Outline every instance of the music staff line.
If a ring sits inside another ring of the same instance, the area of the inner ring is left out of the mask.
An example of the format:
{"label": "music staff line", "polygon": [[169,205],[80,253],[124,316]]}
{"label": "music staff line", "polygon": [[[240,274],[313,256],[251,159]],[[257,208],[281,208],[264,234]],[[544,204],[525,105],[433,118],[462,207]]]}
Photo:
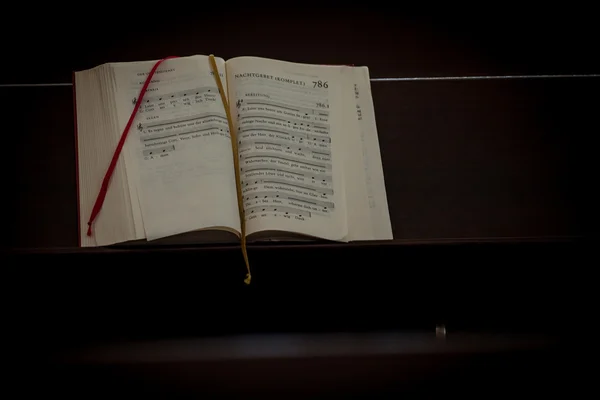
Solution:
{"label": "music staff line", "polygon": [[[290,124],[294,121],[296,121],[300,122],[299,126],[305,126],[309,128],[321,129],[329,131],[329,124],[324,122],[320,122],[316,124],[311,122],[307,122],[307,121],[292,117],[286,118],[273,117],[273,116],[265,114],[264,115],[259,113],[260,114],[255,114],[249,115],[245,114],[238,117],[238,120],[243,120],[249,118],[256,118],[254,119],[262,118],[267,119],[276,120]],[[298,126],[297,122],[293,124]]]}
{"label": "music staff line", "polygon": [[322,136],[317,134],[301,132],[289,132],[279,129],[266,128],[258,126],[254,126],[250,128],[246,128],[238,127],[239,133],[248,133],[254,131],[266,132],[270,132],[277,133],[289,136],[292,140],[297,137],[301,140],[306,139],[310,141],[312,138],[312,142],[331,143],[331,138],[327,136]]}
{"label": "music staff line", "polygon": [[229,133],[228,129],[216,126],[210,126],[200,129],[194,129],[197,127],[192,127],[191,130],[184,131],[176,133],[171,133],[167,135],[155,136],[149,137],[151,136],[146,136],[140,139],[143,142],[148,142],[150,141],[164,139],[177,136],[182,136],[200,132],[209,131],[217,129],[222,132]]}
{"label": "music staff line", "polygon": [[331,164],[325,163],[317,163],[312,160],[307,161],[302,159],[298,157],[294,157],[290,155],[273,154],[273,153],[258,152],[256,153],[248,153],[240,154],[241,162],[253,158],[272,158],[285,161],[299,163],[307,165],[313,167],[321,168],[325,170],[331,170],[332,168]]}
{"label": "music staff line", "polygon": [[223,120],[225,124],[229,124],[226,116],[221,114],[215,113],[205,113],[203,114],[198,114],[191,116],[184,116],[167,120],[163,120],[159,122],[142,123],[138,124],[137,129],[141,131],[147,129],[168,125],[179,123],[189,122],[211,117],[216,118]]}
{"label": "music staff line", "polygon": [[[295,180],[287,177],[279,179],[270,177],[265,179],[256,177],[247,177],[249,181],[242,181],[243,186],[242,191],[243,196],[252,194],[254,191],[265,190],[273,190],[266,186],[272,186],[275,190],[290,193],[298,193],[298,190],[303,190],[304,192],[311,193],[321,196],[333,195],[334,192],[331,184],[326,182],[324,183],[321,181],[320,187],[317,183],[307,182],[304,180]],[[311,196],[311,194],[306,196]]]}
{"label": "music staff line", "polygon": [[261,212],[280,212],[286,214],[284,215],[295,214],[301,216],[307,217],[311,217],[312,213],[308,211],[286,206],[276,206],[272,205],[262,206],[258,205],[258,206],[245,207],[245,216],[248,217],[253,214],[257,214]]}
{"label": "music staff line", "polygon": [[[158,95],[144,96],[143,104],[172,100],[188,97],[199,95],[203,93],[212,93],[219,94],[218,87],[206,86],[197,88],[185,90],[174,92],[166,93]],[[137,96],[131,100],[134,105],[137,101]]]}
{"label": "music staff line", "polygon": [[165,146],[157,148],[143,150],[143,156],[145,157],[153,155],[160,154],[173,151],[175,150],[175,146],[173,145],[168,145],[170,146]]}
{"label": "music staff line", "polygon": [[[240,171],[245,174],[242,184],[248,185],[248,182],[245,181],[249,179],[250,181],[255,180],[249,174],[255,172],[267,171],[271,171],[283,173],[286,173],[306,179],[310,179],[318,181],[325,183],[332,183],[332,178],[330,175],[318,173],[298,173],[296,168],[289,168],[280,166],[276,168],[268,166],[256,165],[252,165],[254,166],[244,168],[240,167]],[[259,173],[257,176],[261,176]]]}
{"label": "music staff line", "polygon": [[[254,182],[255,185],[264,184],[281,185],[285,185],[305,190],[314,192],[319,194],[328,195],[328,194],[333,195],[334,192],[332,188],[316,187],[307,185],[303,185],[292,183],[284,179],[271,178],[267,179],[255,179]],[[250,187],[246,187],[243,192],[243,194],[250,193],[254,186]]]}
{"label": "music staff line", "polygon": [[271,159],[263,158],[259,158],[254,160],[245,160],[244,168],[240,167],[240,171],[243,171],[246,167],[246,173],[248,169],[256,167],[266,168],[273,167],[291,170],[287,173],[293,174],[292,170],[297,171],[294,173],[305,173],[304,177],[311,177],[312,180],[317,180],[323,182],[327,182],[327,177],[331,176],[331,172],[324,168],[304,165],[293,165],[289,162],[275,161]]}
{"label": "music staff line", "polygon": [[252,141],[267,142],[271,143],[273,145],[280,145],[287,148],[301,148],[310,149],[322,155],[331,156],[329,144],[324,142],[305,140],[302,138],[296,138],[292,139],[290,136],[276,134],[274,137],[266,137],[266,135],[259,136],[248,133],[238,133],[238,143],[240,146],[244,143],[251,143]]}
{"label": "music staff line", "polygon": [[325,193],[333,194],[332,181],[329,175],[312,174],[292,173],[281,171],[277,171],[277,168],[271,167],[260,167],[253,171],[243,172],[241,183],[243,187],[243,194],[254,189],[255,185],[259,184],[261,180],[265,182],[268,180],[278,183],[284,183],[290,185],[296,185],[307,190],[311,189],[319,193],[322,191]]}
{"label": "music staff line", "polygon": [[334,203],[329,201],[324,201],[315,199],[305,198],[298,195],[297,194],[291,195],[284,192],[266,191],[261,192],[255,192],[250,195],[246,195],[245,200],[249,201],[252,199],[258,200],[261,199],[267,199],[271,198],[284,199],[291,201],[295,201],[316,206],[320,206],[326,209],[334,209]]}
{"label": "music staff line", "polygon": [[[249,148],[253,145],[276,146],[281,149],[280,151],[286,150],[293,150],[297,149],[300,151],[305,151],[322,156],[331,157],[331,151],[324,149],[319,149],[319,151],[315,150],[311,147],[303,144],[292,144],[288,143],[284,144],[274,142],[279,140],[277,139],[268,138],[271,141],[266,141],[263,139],[253,139],[241,140],[238,142],[240,151]],[[328,160],[322,160],[325,161],[330,161]],[[280,150],[273,150],[278,151]]]}
{"label": "music staff line", "polygon": [[[329,117],[329,111],[319,109],[304,107],[297,106],[285,103],[281,103],[264,99],[259,100],[250,100],[246,102],[242,102],[241,106],[245,105],[248,106],[266,106],[277,107],[289,111],[293,111],[299,114],[303,114],[306,116],[310,115],[314,115],[324,117]],[[249,112],[254,110],[248,110]]]}

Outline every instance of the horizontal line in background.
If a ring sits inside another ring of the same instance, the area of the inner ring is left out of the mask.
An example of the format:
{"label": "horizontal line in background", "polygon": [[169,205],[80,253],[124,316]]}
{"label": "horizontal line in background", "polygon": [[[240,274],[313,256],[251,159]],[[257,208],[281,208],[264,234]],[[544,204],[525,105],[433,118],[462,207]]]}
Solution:
{"label": "horizontal line in background", "polygon": [[0,84],[0,87],[43,87],[72,86],[72,83],[38,83],[34,84]]}
{"label": "horizontal line in background", "polygon": [[378,82],[412,81],[448,81],[471,80],[491,80],[514,79],[518,79],[561,78],[587,78],[600,77],[600,74],[584,74],[580,75],[505,75],[483,76],[460,76],[438,77],[410,77],[388,78],[372,78],[371,81]]}
{"label": "horizontal line in background", "polygon": [[[371,82],[391,82],[414,81],[449,81],[472,80],[491,80],[514,79],[540,79],[563,78],[593,78],[600,77],[600,74],[581,74],[577,75],[561,74],[556,75],[503,75],[481,76],[451,76],[429,77],[395,77],[371,78]],[[32,84],[0,84],[0,87],[49,87],[72,86],[72,83],[36,83]]]}

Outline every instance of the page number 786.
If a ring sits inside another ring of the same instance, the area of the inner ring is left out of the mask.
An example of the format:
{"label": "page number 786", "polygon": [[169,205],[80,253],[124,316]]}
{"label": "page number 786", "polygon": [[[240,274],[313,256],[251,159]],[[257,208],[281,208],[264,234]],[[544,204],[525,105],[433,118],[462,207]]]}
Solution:
{"label": "page number 786", "polygon": [[327,81],[323,81],[320,80],[316,81],[312,81],[313,85],[313,88],[328,88],[328,83]]}

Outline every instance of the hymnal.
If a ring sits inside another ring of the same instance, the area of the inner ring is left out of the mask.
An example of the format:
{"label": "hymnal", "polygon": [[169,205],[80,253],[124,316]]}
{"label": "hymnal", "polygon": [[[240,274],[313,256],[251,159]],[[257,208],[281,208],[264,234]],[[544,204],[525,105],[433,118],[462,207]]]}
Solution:
{"label": "hymnal", "polygon": [[[232,152],[230,126],[209,57],[198,55],[168,59],[158,67],[145,93],[113,173],[103,206],[94,223],[93,235],[87,236],[87,222],[109,163],[154,61],[110,63],[74,73],[80,237],[81,246],[102,246],[140,241],[156,243],[194,243],[239,241],[242,233],[240,215],[244,215],[247,241],[317,239],[342,242],[391,239],[392,237],[368,67],[311,65],[254,57],[240,57],[227,60],[216,58],[216,65],[226,92],[238,154]],[[239,212],[236,184],[236,174],[241,185],[243,210]],[[239,174],[234,171],[234,156],[239,160]]]}

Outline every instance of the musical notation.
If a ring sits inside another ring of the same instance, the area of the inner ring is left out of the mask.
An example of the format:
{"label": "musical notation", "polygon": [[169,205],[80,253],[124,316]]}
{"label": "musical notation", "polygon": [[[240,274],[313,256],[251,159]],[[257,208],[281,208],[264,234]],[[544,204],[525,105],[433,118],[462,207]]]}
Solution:
{"label": "musical notation", "polygon": [[329,112],[327,99],[321,97],[314,100],[303,98],[300,102],[296,96],[294,101],[277,96],[270,97],[272,93],[261,95],[261,99],[244,97],[245,90],[256,92],[260,89],[248,83],[247,87],[238,88],[238,99],[236,103],[239,157],[243,198],[247,218],[282,215],[285,206],[287,213],[299,213],[298,218],[312,218],[316,216],[329,216],[335,208],[334,196]]}
{"label": "musical notation", "polygon": [[[285,118],[277,117],[273,116],[263,113],[257,113],[255,114],[247,114],[239,117],[239,120],[252,119],[260,122],[261,119],[265,119],[274,121],[278,121],[292,125],[301,127],[303,126],[309,129],[321,129],[325,131],[329,130],[328,124],[324,123],[314,123],[308,122],[304,120],[291,117]],[[326,131],[322,133],[327,133]]]}
{"label": "musical notation", "polygon": [[223,124],[227,125],[227,118],[221,114],[213,113],[204,113],[182,116],[169,119],[162,119],[159,121],[140,123],[138,124],[137,128],[140,132],[144,131],[149,133],[153,133],[153,127],[160,131],[160,127],[165,127],[169,125],[180,124],[185,124],[188,126],[198,125],[206,122],[205,119],[212,118],[223,123]]}
{"label": "musical notation", "polygon": [[325,110],[309,108],[290,104],[283,103],[278,101],[266,100],[251,100],[246,102],[246,106],[250,107],[254,106],[273,107],[286,110],[293,111],[300,114],[304,114],[305,116],[312,115],[327,117],[329,116],[329,112]]}
{"label": "musical notation", "polygon": [[[333,188],[326,186],[322,186],[312,185],[308,183],[299,184],[290,182],[288,179],[271,178],[265,179],[258,178],[254,180],[254,185],[280,185],[275,189],[282,191],[300,189],[305,192],[311,192],[317,195],[321,195],[325,196],[329,195],[333,195]],[[255,186],[249,187],[243,183],[241,184],[246,187],[243,190],[243,194],[247,194],[251,190],[258,188]]]}
{"label": "musical notation", "polygon": [[175,151],[175,147],[174,145],[170,145],[168,146],[160,147],[151,149],[143,150],[143,156],[146,157],[156,155],[160,155],[168,152]]}
{"label": "musical notation", "polygon": [[328,141],[305,140],[301,137],[289,135],[275,134],[271,137],[267,132],[255,131],[253,132],[245,132],[241,134],[238,134],[239,141],[243,143],[248,143],[252,141],[258,140],[262,142],[269,141],[273,146],[278,145],[284,145],[286,148],[290,146],[290,150],[297,147],[304,147],[314,149],[317,153],[321,153],[325,155],[330,155],[330,142]]}
{"label": "musical notation", "polygon": [[200,129],[189,129],[181,131],[177,133],[168,134],[164,135],[153,135],[142,137],[142,142],[152,142],[150,141],[165,139],[175,137],[180,137],[188,135],[198,134],[202,134],[208,132],[214,132],[212,131],[220,132],[224,134],[229,134],[229,130],[220,126],[207,126],[209,127],[204,127]]}
{"label": "musical notation", "polygon": [[[176,112],[172,110],[158,111],[154,114],[150,114],[136,125],[139,140],[144,149],[142,153],[144,160],[153,160],[158,152],[163,149],[162,145],[208,137],[219,136],[230,139],[230,133],[227,118],[224,114],[208,110],[205,106],[201,108],[188,108],[180,112]],[[206,87],[190,92],[174,92],[170,94],[153,96],[148,99],[150,103],[164,101],[164,98],[185,99],[189,96],[195,96],[213,92],[214,88]],[[183,148],[179,146],[173,147],[171,151],[177,151]]]}
{"label": "musical notation", "polygon": [[286,135],[278,138],[295,141],[293,140],[312,142],[325,143],[329,144],[331,141],[330,137],[322,135],[299,131],[291,131],[284,128],[279,128],[277,129],[273,127],[252,125],[252,127],[239,128],[240,134],[256,132],[257,137],[266,137],[270,134],[274,135],[271,137],[279,137],[277,135]]}
{"label": "musical notation", "polygon": [[248,161],[249,165],[256,158],[269,158],[271,162],[274,158],[280,163],[287,163],[283,165],[287,165],[290,163],[298,163],[313,167],[324,173],[332,167],[330,163],[313,161],[307,158],[306,154],[301,152],[277,154],[274,155],[272,151],[266,151],[262,152],[259,151],[246,154],[240,154],[240,158],[244,161]]}
{"label": "musical notation", "polygon": [[281,157],[277,155],[254,155],[252,152],[242,156],[241,161],[245,166],[262,165],[275,165],[279,167],[288,168],[291,170],[295,170],[304,174],[312,174],[327,175],[330,171],[332,167],[318,165],[304,161],[295,161],[285,157]]}
{"label": "musical notation", "polygon": [[158,95],[147,95],[144,97],[145,103],[155,102],[159,101],[175,99],[186,98],[206,93],[211,93],[215,95],[219,95],[218,87],[214,86],[206,86],[202,87],[185,90],[169,93]]}
{"label": "musical notation", "polygon": [[269,213],[278,214],[283,216],[287,216],[292,215],[311,218],[312,213],[309,211],[302,210],[292,207],[267,205],[265,206],[258,206],[250,207],[246,208],[246,215],[249,219],[262,213]]}
{"label": "musical notation", "polygon": [[273,190],[275,191],[264,191],[254,192],[245,196],[245,201],[260,201],[271,198],[274,199],[285,199],[289,201],[292,201],[323,208],[325,210],[334,208],[334,203],[330,201],[325,201],[317,199],[306,198],[292,194],[290,194],[279,191]]}
{"label": "musical notation", "polygon": [[243,146],[240,142],[239,152],[241,156],[248,152],[261,151],[266,150],[270,152],[275,152],[288,155],[292,157],[299,156],[303,161],[308,159],[316,161],[331,162],[331,153],[327,150],[315,149],[302,143],[296,145],[289,143],[284,144],[265,141],[258,139],[256,140],[250,140],[243,142]]}
{"label": "musical notation", "polygon": [[267,183],[243,188],[243,195],[246,201],[251,201],[251,199],[272,197],[274,199],[289,199],[296,200],[300,202],[307,202],[310,204],[320,205],[331,210],[334,208],[334,203],[330,201],[331,190],[328,188],[323,188],[317,189],[304,187],[300,185],[292,185],[277,183]]}
{"label": "musical notation", "polygon": [[275,191],[269,192],[258,192],[244,196],[244,205],[246,212],[253,207],[263,207],[265,208],[271,206],[273,211],[282,210],[277,208],[285,207],[299,211],[311,213],[311,214],[324,216],[327,215],[333,211],[334,203],[332,202],[308,199]]}
{"label": "musical notation", "polygon": [[314,102],[314,106],[300,105],[295,105],[290,102],[286,102],[279,100],[275,101],[270,99],[250,100],[241,99],[237,101],[236,106],[238,113],[237,117],[241,123],[246,115],[250,119],[249,113],[256,114],[263,116],[268,115],[273,117],[288,118],[288,122],[292,119],[303,122],[309,122],[319,124],[327,124],[329,121],[329,111],[325,108],[316,107],[321,102]]}
{"label": "musical notation", "polygon": [[303,183],[307,182],[310,183],[319,183],[323,186],[326,186],[332,182],[332,178],[330,174],[309,173],[301,172],[294,168],[286,167],[280,167],[259,166],[261,165],[247,168],[240,167],[240,169],[243,174],[242,180],[243,184],[250,184],[250,182],[254,182],[253,178],[277,176],[279,177],[283,176],[286,179],[293,179],[293,181]]}
{"label": "musical notation", "polygon": [[[155,95],[146,95],[137,113],[150,113],[172,109],[184,106],[190,106],[210,102],[215,102],[219,100],[219,92],[217,87],[205,86],[182,91],[180,91]],[[137,96],[132,99],[132,104],[136,104],[137,100]]]}

